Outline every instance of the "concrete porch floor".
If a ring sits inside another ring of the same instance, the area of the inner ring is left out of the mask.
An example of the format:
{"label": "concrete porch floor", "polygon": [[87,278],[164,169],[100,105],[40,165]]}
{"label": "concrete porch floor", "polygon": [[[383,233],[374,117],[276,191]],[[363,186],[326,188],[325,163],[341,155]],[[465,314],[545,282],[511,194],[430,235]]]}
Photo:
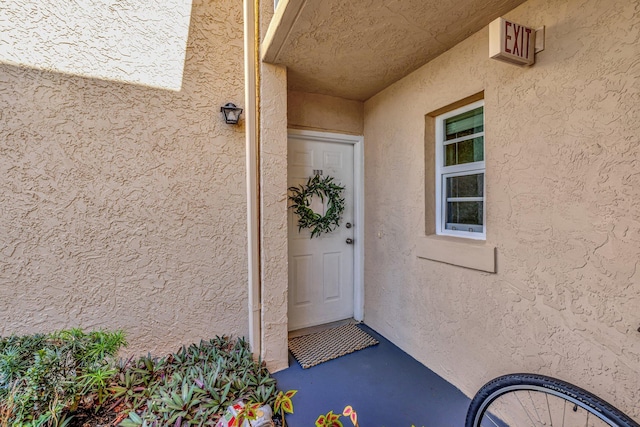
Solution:
{"label": "concrete porch floor", "polygon": [[[287,425],[294,427],[313,427],[317,417],[330,411],[341,414],[344,407],[349,404],[357,411],[360,426],[365,427],[449,427],[463,427],[466,413],[470,401],[463,393],[367,326],[360,324],[361,328],[378,340],[379,344],[304,370],[290,354],[289,359],[290,367],[273,375],[277,380],[279,390],[297,389],[298,393],[293,397],[294,413],[287,416]],[[351,425],[350,421],[342,417],[343,424],[347,427]]]}

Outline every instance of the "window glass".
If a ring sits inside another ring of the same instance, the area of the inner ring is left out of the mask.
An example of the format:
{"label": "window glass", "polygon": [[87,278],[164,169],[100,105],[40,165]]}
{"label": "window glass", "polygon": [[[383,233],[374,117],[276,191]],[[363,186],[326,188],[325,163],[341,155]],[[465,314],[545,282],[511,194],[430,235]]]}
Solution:
{"label": "window glass", "polygon": [[475,202],[447,202],[447,219],[446,228],[450,230],[457,230],[473,232],[482,232],[483,218],[483,201],[479,201]]}
{"label": "window glass", "polygon": [[482,197],[484,192],[484,174],[473,174],[471,175],[464,175],[446,178],[447,198],[471,197]]}
{"label": "window glass", "polygon": [[470,135],[484,131],[483,107],[479,107],[469,111],[445,120],[445,139],[446,141]]}
{"label": "window glass", "polygon": [[485,239],[485,201],[484,105],[482,100],[439,116],[436,123],[437,159],[437,195],[436,233],[478,239]]}
{"label": "window glass", "polygon": [[454,165],[482,161],[484,160],[484,136],[474,138],[470,139],[445,145],[445,166],[449,166]]}

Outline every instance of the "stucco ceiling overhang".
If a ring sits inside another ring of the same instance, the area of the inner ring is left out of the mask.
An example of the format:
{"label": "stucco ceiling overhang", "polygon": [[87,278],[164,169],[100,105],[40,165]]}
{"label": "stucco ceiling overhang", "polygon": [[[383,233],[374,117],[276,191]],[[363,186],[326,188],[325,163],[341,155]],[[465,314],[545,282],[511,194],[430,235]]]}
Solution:
{"label": "stucco ceiling overhang", "polygon": [[356,100],[365,100],[423,65],[526,0],[280,0],[262,46],[262,58],[265,62],[285,65],[288,69],[288,90],[323,94]]}

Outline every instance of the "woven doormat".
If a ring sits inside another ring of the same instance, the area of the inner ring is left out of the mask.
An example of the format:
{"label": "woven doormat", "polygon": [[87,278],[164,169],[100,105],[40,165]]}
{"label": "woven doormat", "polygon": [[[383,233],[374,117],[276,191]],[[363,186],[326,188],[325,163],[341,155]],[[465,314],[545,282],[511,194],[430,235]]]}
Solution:
{"label": "woven doormat", "polygon": [[304,370],[319,364],[379,343],[379,342],[354,324],[348,324],[342,326],[307,335],[297,337],[289,339],[289,349]]}

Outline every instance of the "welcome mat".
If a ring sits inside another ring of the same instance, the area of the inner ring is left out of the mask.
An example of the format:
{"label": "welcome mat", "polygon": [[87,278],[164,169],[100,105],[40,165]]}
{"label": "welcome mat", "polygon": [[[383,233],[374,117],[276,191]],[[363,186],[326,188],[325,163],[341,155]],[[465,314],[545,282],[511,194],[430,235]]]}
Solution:
{"label": "welcome mat", "polygon": [[379,342],[354,324],[348,324],[311,334],[288,339],[289,349],[304,370],[319,364],[379,343]]}

